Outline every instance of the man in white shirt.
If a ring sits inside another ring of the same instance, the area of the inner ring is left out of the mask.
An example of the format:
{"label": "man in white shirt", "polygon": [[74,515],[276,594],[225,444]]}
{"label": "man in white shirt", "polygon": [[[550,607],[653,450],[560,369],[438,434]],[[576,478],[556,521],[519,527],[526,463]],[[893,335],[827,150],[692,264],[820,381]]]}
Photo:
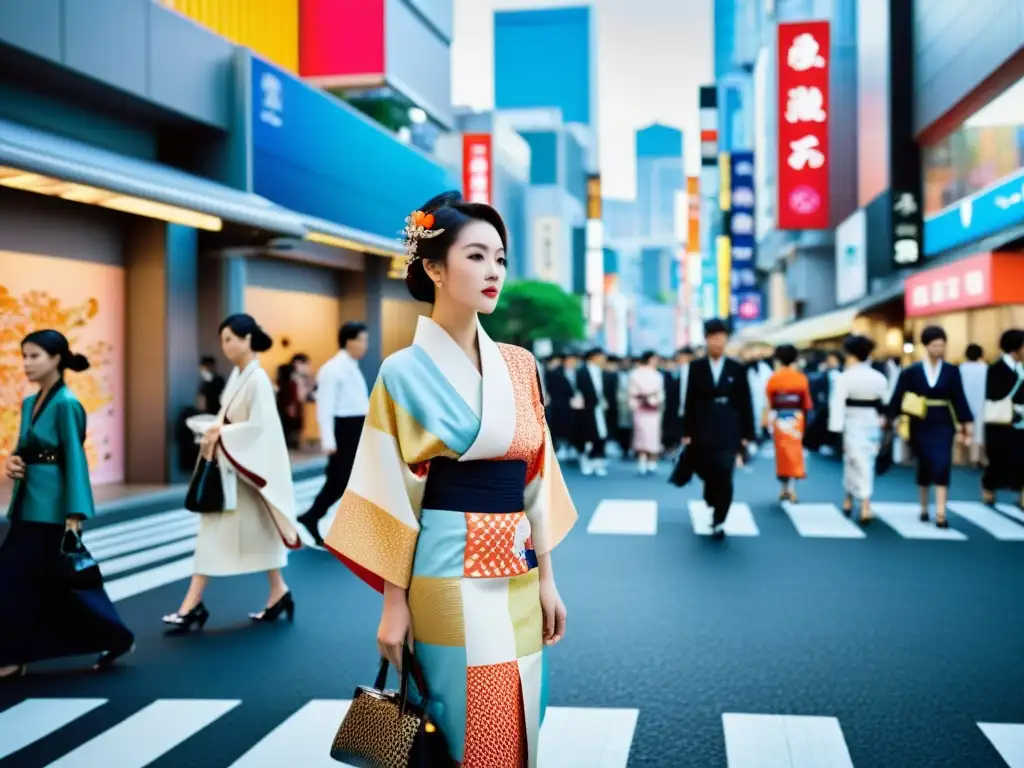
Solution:
{"label": "man in white shirt", "polygon": [[338,337],[340,351],[320,368],[317,375],[317,417],[322,449],[328,456],[325,483],[310,509],[297,519],[306,528],[318,546],[324,545],[318,529],[319,522],[342,496],[348,483],[369,403],[369,396],[366,380],[357,362],[365,355],[368,345],[368,332],[365,324],[353,321],[343,324]]}

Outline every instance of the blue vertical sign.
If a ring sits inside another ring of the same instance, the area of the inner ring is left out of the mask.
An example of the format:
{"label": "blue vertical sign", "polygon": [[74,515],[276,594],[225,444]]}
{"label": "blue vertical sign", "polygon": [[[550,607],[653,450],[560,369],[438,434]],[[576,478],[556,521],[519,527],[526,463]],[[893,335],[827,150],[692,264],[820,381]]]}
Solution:
{"label": "blue vertical sign", "polygon": [[748,151],[732,152],[731,186],[730,191],[731,207],[728,219],[732,261],[731,278],[732,283],[731,311],[736,329],[760,322],[762,318],[762,298],[756,284],[755,259],[756,238],[755,231],[754,154]]}

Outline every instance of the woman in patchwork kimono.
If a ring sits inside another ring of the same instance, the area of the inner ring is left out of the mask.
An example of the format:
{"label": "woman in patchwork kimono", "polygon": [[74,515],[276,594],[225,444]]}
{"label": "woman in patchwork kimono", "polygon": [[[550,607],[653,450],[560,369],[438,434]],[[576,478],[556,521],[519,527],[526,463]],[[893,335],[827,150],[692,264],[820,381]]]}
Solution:
{"label": "woman in patchwork kimono", "polygon": [[55,330],[38,330],[26,336],[21,346],[26,376],[40,391],[24,399],[17,447],[7,462],[6,475],[15,482],[8,514],[11,524],[0,551],[0,679],[24,674],[28,663],[90,653],[100,654],[93,669],[104,670],[133,648],[134,638],[103,589],[73,590],[63,573],[60,552],[68,531],[79,531],[83,521],[95,515],[85,446],[87,412],[64,381],[65,370],[84,371],[90,366],[86,358],[70,351],[68,339]]}
{"label": "woman in patchwork kimono", "polygon": [[921,342],[926,352],[925,358],[905,369],[901,374],[889,405],[889,418],[909,418],[909,443],[917,462],[917,479],[921,509],[920,518],[923,523],[929,520],[929,489],[935,487],[936,526],[947,529],[946,508],[951,471],[954,439],[958,436],[966,445],[970,442],[974,417],[969,406],[958,367],[944,363],[947,336],[940,326],[928,326],[922,331]]}
{"label": "woman in patchwork kimono", "polygon": [[[775,450],[776,474],[781,484],[780,501],[797,502],[794,485],[795,480],[806,478],[806,472],[803,441],[809,412],[813,406],[808,380],[805,374],[797,370],[798,351],[793,345],[782,345],[776,349],[775,356],[781,366],[767,381],[764,399],[769,410]],[[760,425],[760,413],[754,412],[756,424]]]}
{"label": "woman in patchwork kimono", "polygon": [[875,346],[871,339],[860,335],[852,335],[843,343],[848,359],[847,365],[835,382],[835,397],[829,411],[829,432],[842,434],[843,458],[844,514],[848,517],[852,516],[855,500],[860,502],[859,522],[866,525],[872,520],[871,499],[873,492],[877,458],[881,447],[884,409],[888,401],[889,385],[886,377],[872,366],[870,358]]}
{"label": "woman in patchwork kimono", "polygon": [[426,679],[430,714],[447,738],[453,762],[467,768],[518,768],[537,765],[538,735],[547,702],[543,650],[565,636],[566,612],[555,583],[550,553],[574,525],[576,513],[560,471],[546,426],[536,361],[528,350],[491,341],[477,316],[495,310],[506,273],[506,230],[500,215],[487,205],[464,202],[456,192],[435,198],[407,219],[406,247],[410,257],[406,281],[413,298],[434,304],[431,317],[419,319],[412,345],[385,359],[374,387],[351,478],[325,542],[328,549],[385,597],[377,638],[381,654],[399,667],[403,646],[409,641]]}

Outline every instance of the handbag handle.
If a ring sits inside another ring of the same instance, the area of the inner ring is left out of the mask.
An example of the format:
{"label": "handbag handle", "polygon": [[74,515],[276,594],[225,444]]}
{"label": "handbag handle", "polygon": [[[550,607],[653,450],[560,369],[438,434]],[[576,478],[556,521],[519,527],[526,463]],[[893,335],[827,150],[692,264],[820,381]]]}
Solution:
{"label": "handbag handle", "polygon": [[[429,694],[423,674],[420,666],[406,643],[403,647],[403,661],[400,673],[400,686],[399,690],[400,714],[404,715],[408,698],[408,688],[410,676],[426,702],[429,698]],[[390,663],[386,657],[382,657],[377,677],[374,684],[374,688],[380,691],[384,690]]]}
{"label": "handbag handle", "polygon": [[[59,550],[62,554],[70,554],[81,551],[84,547],[80,532],[72,528],[66,528],[62,534]],[[69,534],[74,545],[73,549],[67,549],[66,544]]]}

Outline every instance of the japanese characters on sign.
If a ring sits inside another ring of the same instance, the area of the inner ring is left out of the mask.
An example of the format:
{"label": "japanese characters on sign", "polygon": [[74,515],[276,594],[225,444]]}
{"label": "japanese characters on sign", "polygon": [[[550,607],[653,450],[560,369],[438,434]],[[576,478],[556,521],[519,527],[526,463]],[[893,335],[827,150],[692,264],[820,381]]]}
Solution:
{"label": "japanese characters on sign", "polygon": [[283,124],[283,100],[281,80],[270,72],[265,72],[260,79],[261,102],[260,119],[263,122],[276,128],[280,128]]}
{"label": "japanese characters on sign", "polygon": [[905,313],[907,317],[919,317],[992,304],[993,297],[992,255],[985,252],[962,260],[911,275],[905,285]]}
{"label": "japanese characters on sign", "polygon": [[492,162],[492,140],[490,134],[463,134],[463,194],[465,199],[470,202],[492,205],[492,185],[493,181]]}
{"label": "japanese characters on sign", "polygon": [[755,231],[754,154],[748,151],[731,153],[731,207],[728,223],[731,242],[731,308],[739,328],[742,324],[760,321],[760,297],[756,287],[755,253],[756,244]]}
{"label": "japanese characters on sign", "polygon": [[918,265],[921,258],[922,217],[920,207],[914,194],[910,192],[894,192],[892,221],[893,231],[893,262],[897,269]]}
{"label": "japanese characters on sign", "polygon": [[830,225],[829,164],[829,119],[830,29],[827,20],[778,24],[779,145],[778,170],[778,227],[785,230],[804,229],[827,229]]}

